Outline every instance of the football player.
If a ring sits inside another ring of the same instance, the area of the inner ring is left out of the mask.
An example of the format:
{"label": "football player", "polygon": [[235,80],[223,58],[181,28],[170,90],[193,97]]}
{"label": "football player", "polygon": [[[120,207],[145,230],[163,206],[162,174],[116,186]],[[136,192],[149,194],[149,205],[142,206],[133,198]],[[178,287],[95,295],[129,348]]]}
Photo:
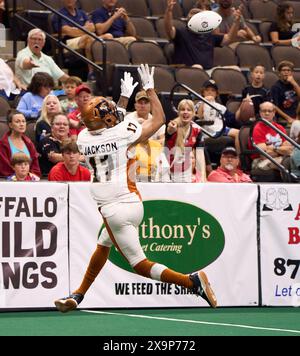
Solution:
{"label": "football player", "polygon": [[[150,100],[152,111],[152,118],[145,120],[141,126],[136,120],[128,120],[120,122],[115,104],[103,97],[96,97],[88,103],[82,113],[82,117],[86,127],[78,136],[78,146],[81,152],[85,157],[93,178],[91,186],[91,192],[98,205],[98,209],[103,218],[106,229],[103,229],[98,241],[96,249],[92,256],[81,284],[72,294],[67,297],[56,300],[55,305],[60,312],[67,312],[76,308],[108,259],[110,248],[114,244],[120,252],[127,260],[137,274],[163,282],[171,283],[191,289],[197,295],[203,297],[211,307],[217,307],[217,301],[206,275],[203,271],[198,271],[188,275],[176,272],[161,264],[148,260],[143,251],[139,241],[138,227],[143,217],[143,206],[140,195],[136,187],[134,179],[135,169],[131,169],[134,159],[131,149],[138,143],[146,141],[151,136],[164,124],[165,120],[163,109],[154,89],[154,69],[142,64],[138,69],[142,85]],[[124,82],[130,82],[129,77]]]}

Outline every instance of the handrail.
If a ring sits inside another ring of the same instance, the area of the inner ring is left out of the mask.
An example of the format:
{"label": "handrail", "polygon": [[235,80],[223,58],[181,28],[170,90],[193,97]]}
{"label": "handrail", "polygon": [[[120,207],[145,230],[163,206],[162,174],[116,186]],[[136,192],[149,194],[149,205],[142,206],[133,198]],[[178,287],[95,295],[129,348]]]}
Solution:
{"label": "handrail", "polygon": [[202,101],[206,104],[213,108],[220,115],[222,122],[222,129],[213,135],[201,126],[201,130],[208,136],[214,139],[219,138],[223,133],[225,129],[225,125],[224,114],[217,108],[211,103],[204,98],[199,94],[186,85],[178,82],[172,87],[170,94],[170,100],[172,107],[175,112],[179,112],[178,111],[173,102],[173,98],[175,91],[176,87],[181,87]]}
{"label": "handrail", "polygon": [[[107,58],[107,51],[106,42],[93,33],[87,30],[83,27],[74,21],[58,11],[49,5],[40,0],[32,0],[34,1],[42,6],[43,6],[59,17],[71,23],[75,27],[79,29],[102,44],[103,62],[103,68],[98,65],[76,51],[72,49],[67,46],[59,39],[57,39],[48,33],[44,31],[47,37],[48,37],[52,40],[57,44],[70,52],[92,66],[96,69],[102,72],[104,85],[102,86],[106,91],[107,85],[107,72],[106,68]],[[18,14],[16,10],[16,6],[17,0],[13,0],[13,15],[20,20],[28,25],[33,28],[37,28],[37,27]],[[16,40],[14,35],[14,57],[16,57]]]}
{"label": "handrail", "polygon": [[288,178],[288,182],[297,181],[298,181],[298,177],[287,169],[283,165],[279,163],[269,154],[262,149],[254,142],[253,137],[253,132],[254,128],[259,122],[263,122],[263,123],[271,128],[275,131],[282,137],[283,137],[295,147],[295,148],[300,149],[300,145],[270,122],[263,118],[259,118],[252,126],[249,133],[250,141],[253,147],[262,155],[266,158],[270,160],[283,174],[285,176]]}

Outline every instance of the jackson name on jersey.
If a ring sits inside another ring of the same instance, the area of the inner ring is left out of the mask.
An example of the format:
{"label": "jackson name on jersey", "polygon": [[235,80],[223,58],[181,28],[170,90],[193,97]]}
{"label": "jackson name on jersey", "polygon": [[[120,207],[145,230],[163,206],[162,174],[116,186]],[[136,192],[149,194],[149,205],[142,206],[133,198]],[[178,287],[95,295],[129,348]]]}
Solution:
{"label": "jackson name on jersey", "polygon": [[95,131],[89,131],[85,129],[80,132],[77,142],[80,152],[84,155],[88,167],[91,173],[93,184],[91,184],[91,192],[93,197],[99,206],[109,205],[117,202],[124,201],[128,202],[133,201],[139,201],[140,197],[135,185],[135,155],[128,148],[141,136],[142,126],[134,120],[128,120],[108,129],[102,129]]}

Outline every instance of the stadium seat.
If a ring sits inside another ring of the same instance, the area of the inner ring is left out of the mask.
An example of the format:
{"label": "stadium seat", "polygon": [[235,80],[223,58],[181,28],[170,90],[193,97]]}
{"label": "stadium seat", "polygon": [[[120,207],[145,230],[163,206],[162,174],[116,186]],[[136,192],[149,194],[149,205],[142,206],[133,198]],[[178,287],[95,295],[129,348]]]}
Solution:
{"label": "stadium seat", "polygon": [[167,92],[171,91],[171,90],[175,84],[175,79],[173,74],[171,70],[167,68],[163,67],[158,67],[158,65],[155,69],[154,76],[155,88],[157,92],[163,92],[161,91]]}
{"label": "stadium seat", "polygon": [[217,68],[212,72],[211,77],[217,83],[219,90],[220,93],[225,93],[236,96],[240,96],[242,92],[242,91],[247,84],[247,82],[245,76],[239,71],[233,69],[221,68]]}
{"label": "stadium seat", "polygon": [[[102,86],[106,85],[106,89],[111,90],[113,83],[112,81],[113,77],[113,71],[115,63],[125,64],[129,64],[129,57],[128,52],[124,45],[117,41],[113,40],[105,40],[106,50],[106,59],[107,63],[106,67],[107,73],[107,84],[103,83],[102,74],[96,71],[97,81],[97,90],[103,91],[104,87]],[[92,53],[93,61],[100,66],[103,66],[103,44],[100,42],[95,40],[92,45],[91,49]]]}
{"label": "stadium seat", "polygon": [[89,14],[95,10],[100,7],[101,4],[99,0],[79,0],[78,3],[79,7],[87,13]]}
{"label": "stadium seat", "polygon": [[[124,7],[129,15],[130,16],[141,16],[145,17],[150,15],[146,0],[119,0],[118,2],[118,6],[120,7]],[[98,0],[98,4],[99,2],[99,0]]]}
{"label": "stadium seat", "polygon": [[[167,38],[167,35],[165,29],[164,18],[160,18],[155,21],[155,24],[158,36],[162,38]],[[173,26],[176,28],[181,28],[186,27],[186,22],[179,19],[173,19]]]}
{"label": "stadium seat", "polygon": [[187,16],[188,12],[194,7],[196,1],[194,0],[182,0],[183,15],[186,16]]}
{"label": "stadium seat", "polygon": [[203,70],[201,69],[189,67],[185,67],[183,68],[177,68],[175,72],[175,78],[178,83],[184,84],[186,85],[198,93],[200,93],[201,90],[204,82],[208,80],[209,78],[208,74]]}
{"label": "stadium seat", "polygon": [[0,97],[0,119],[1,117],[3,122],[3,119],[6,121],[7,114],[8,112],[11,108],[11,107],[8,100],[1,96]]}
{"label": "stadium seat", "polygon": [[270,29],[272,22],[268,21],[261,21],[263,22],[259,23],[259,32],[262,38],[262,40],[264,43],[269,42],[271,42],[270,35],[269,36]]}
{"label": "stadium seat", "polygon": [[166,44],[163,48],[164,54],[169,64],[173,64],[174,45],[174,44],[170,42]]}
{"label": "stadium seat", "polygon": [[8,59],[6,62],[6,63],[11,69],[15,74],[15,65],[16,59],[14,58],[10,58],[12,59]]}
{"label": "stadium seat", "polygon": [[252,15],[252,18],[257,20],[268,21],[276,21],[276,17],[277,5],[276,3],[272,1],[252,0],[253,1],[249,1],[249,9]]}
{"label": "stadium seat", "polygon": [[266,170],[257,169],[253,170],[251,166],[252,164],[252,160],[251,156],[258,151],[254,149],[249,149],[248,146],[250,136],[251,126],[246,126],[242,126],[239,131],[240,154],[240,164],[242,170],[250,175],[253,181],[258,182],[281,182],[282,180],[279,171],[274,169]]}
{"label": "stadium seat", "polygon": [[270,89],[276,82],[279,79],[277,73],[274,71],[265,71],[264,86],[268,89]]}
{"label": "stadium seat", "polygon": [[294,20],[297,20],[293,22],[299,22],[300,18],[300,4],[299,0],[297,1],[293,0],[295,1],[287,1],[288,4],[292,5],[292,6],[294,10]]}
{"label": "stadium seat", "polygon": [[36,131],[35,133],[36,120],[31,120],[33,121],[27,121],[26,126],[26,133],[25,131],[26,136],[28,136],[32,142],[36,145]]}
{"label": "stadium seat", "polygon": [[296,70],[293,72],[293,76],[298,84],[299,86],[300,84],[300,70]]}
{"label": "stadium seat", "polygon": [[153,39],[157,37],[159,37],[158,36],[154,27],[153,22],[145,18],[141,17],[130,17],[131,20],[135,27],[137,36],[138,39],[153,38]]}
{"label": "stadium seat", "polygon": [[161,47],[157,44],[153,42],[143,41],[135,41],[130,44],[128,50],[129,54],[132,64],[139,64],[143,63],[156,64],[167,64],[167,60]]}
{"label": "stadium seat", "polygon": [[264,47],[257,44],[252,44],[240,43],[236,48],[236,54],[238,58],[240,67],[253,67],[259,63],[263,65],[266,69],[267,70],[272,70],[273,66],[272,60],[270,56],[269,51]]}
{"label": "stadium seat", "polygon": [[[163,16],[167,7],[167,0],[159,0],[161,1],[155,0],[148,0],[148,2],[150,10],[152,16]],[[173,17],[175,18],[179,18],[183,17],[183,12],[179,2],[176,2],[174,7],[173,10]]]}
{"label": "stadium seat", "polygon": [[233,113],[237,113],[236,112],[240,106],[241,104],[241,100],[233,99],[229,99],[226,104],[227,110]]}
{"label": "stadium seat", "polygon": [[289,46],[279,46],[279,45],[271,48],[271,54],[276,68],[277,68],[279,63],[283,60],[285,60],[289,61],[293,63],[295,68],[300,68],[300,50],[297,48]]}
{"label": "stadium seat", "polygon": [[8,133],[9,128],[6,122],[2,121],[0,116],[0,140],[7,131]]}
{"label": "stadium seat", "polygon": [[234,50],[227,46],[222,46],[224,47],[214,47],[214,58],[213,65],[214,67],[219,66],[237,65],[238,63],[238,61]]}

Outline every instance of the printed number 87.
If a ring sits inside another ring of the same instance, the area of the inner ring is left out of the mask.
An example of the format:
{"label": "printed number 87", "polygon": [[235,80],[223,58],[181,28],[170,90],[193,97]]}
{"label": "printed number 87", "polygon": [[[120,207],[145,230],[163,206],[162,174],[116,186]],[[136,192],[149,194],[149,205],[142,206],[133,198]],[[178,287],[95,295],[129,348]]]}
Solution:
{"label": "printed number 87", "polygon": [[285,259],[281,258],[276,258],[274,261],[274,273],[279,276],[283,276],[286,272],[286,269],[285,264],[288,266],[295,266],[292,273],[291,274],[290,278],[293,279],[295,279],[300,265],[300,260],[295,260],[289,259],[286,261]]}

